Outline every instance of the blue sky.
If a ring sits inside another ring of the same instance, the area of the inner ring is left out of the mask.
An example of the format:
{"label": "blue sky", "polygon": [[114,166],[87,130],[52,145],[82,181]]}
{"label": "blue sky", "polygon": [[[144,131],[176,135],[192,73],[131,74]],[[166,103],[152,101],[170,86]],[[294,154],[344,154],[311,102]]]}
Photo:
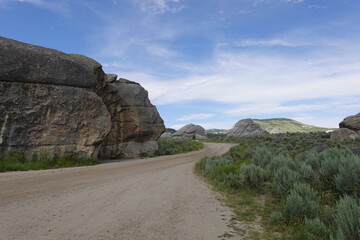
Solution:
{"label": "blue sky", "polygon": [[344,117],[360,112],[360,0],[354,0],[96,0],[0,0],[0,35],[6,37],[71,53],[83,54],[100,61],[106,73],[115,73],[122,77],[138,82],[148,90],[151,101],[156,105],[167,127],[179,128],[188,123],[200,124],[206,128],[231,128],[238,120],[249,117],[257,119],[279,117],[291,118],[310,124],[327,127],[336,127]]}

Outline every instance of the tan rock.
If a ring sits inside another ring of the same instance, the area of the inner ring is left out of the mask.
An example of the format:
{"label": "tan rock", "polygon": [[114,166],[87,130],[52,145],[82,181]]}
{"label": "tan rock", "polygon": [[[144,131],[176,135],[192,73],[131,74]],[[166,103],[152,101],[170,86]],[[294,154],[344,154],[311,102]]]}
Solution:
{"label": "tan rock", "polygon": [[83,155],[95,157],[97,156],[100,144],[110,131],[111,125],[110,115],[100,98],[93,92],[86,89],[71,87],[43,84],[7,82],[0,82],[0,128],[0,155],[8,153],[10,151],[19,149],[28,152],[44,149],[51,152]]}
{"label": "tan rock", "polygon": [[358,133],[352,130],[345,128],[341,128],[333,131],[330,136],[330,139],[335,140],[355,140],[359,135]]}

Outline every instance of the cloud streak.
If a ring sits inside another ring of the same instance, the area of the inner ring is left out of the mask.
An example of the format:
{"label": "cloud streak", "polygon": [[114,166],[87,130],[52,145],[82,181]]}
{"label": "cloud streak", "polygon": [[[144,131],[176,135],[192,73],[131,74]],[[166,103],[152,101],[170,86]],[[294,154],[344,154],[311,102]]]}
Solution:
{"label": "cloud streak", "polygon": [[181,11],[184,7],[184,5],[181,5],[180,2],[182,0],[131,0],[134,5],[138,7],[144,12],[151,15],[162,14],[168,12],[175,13]]}
{"label": "cloud streak", "polygon": [[214,116],[214,114],[209,114],[205,113],[203,114],[193,114],[180,117],[182,118],[175,119],[178,121],[184,121],[201,120],[210,118]]}

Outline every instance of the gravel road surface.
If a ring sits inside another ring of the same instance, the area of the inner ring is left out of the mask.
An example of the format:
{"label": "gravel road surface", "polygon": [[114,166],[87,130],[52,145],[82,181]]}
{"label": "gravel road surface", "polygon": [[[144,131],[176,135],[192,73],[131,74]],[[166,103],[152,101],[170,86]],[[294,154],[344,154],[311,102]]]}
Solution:
{"label": "gravel road surface", "polygon": [[230,209],[217,200],[218,194],[212,191],[210,186],[193,174],[193,167],[195,162],[204,156],[220,155],[226,152],[232,145],[227,144],[206,143],[204,149],[184,154],[101,164],[96,166],[49,170],[0,173],[0,240],[7,240],[86,240],[145,240],[149,239],[160,240],[196,240],[200,239],[209,240],[223,239],[224,233],[233,231],[227,226],[232,214]]}

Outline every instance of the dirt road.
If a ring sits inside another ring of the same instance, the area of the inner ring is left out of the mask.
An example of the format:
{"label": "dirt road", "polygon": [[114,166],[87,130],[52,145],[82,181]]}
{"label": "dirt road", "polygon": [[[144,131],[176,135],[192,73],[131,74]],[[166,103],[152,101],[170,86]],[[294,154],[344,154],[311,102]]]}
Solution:
{"label": "dirt road", "polygon": [[178,155],[103,164],[95,166],[52,170],[0,173],[0,240],[7,240],[51,240],[55,239],[68,240],[106,240],[117,239],[121,240],[174,239],[185,240],[210,239],[222,239],[221,235],[232,230],[226,227],[232,212],[215,198],[219,195],[210,190],[209,186],[194,175],[192,170],[195,162],[204,156],[219,155],[227,151],[231,145],[206,143],[205,148],[199,151]]}

